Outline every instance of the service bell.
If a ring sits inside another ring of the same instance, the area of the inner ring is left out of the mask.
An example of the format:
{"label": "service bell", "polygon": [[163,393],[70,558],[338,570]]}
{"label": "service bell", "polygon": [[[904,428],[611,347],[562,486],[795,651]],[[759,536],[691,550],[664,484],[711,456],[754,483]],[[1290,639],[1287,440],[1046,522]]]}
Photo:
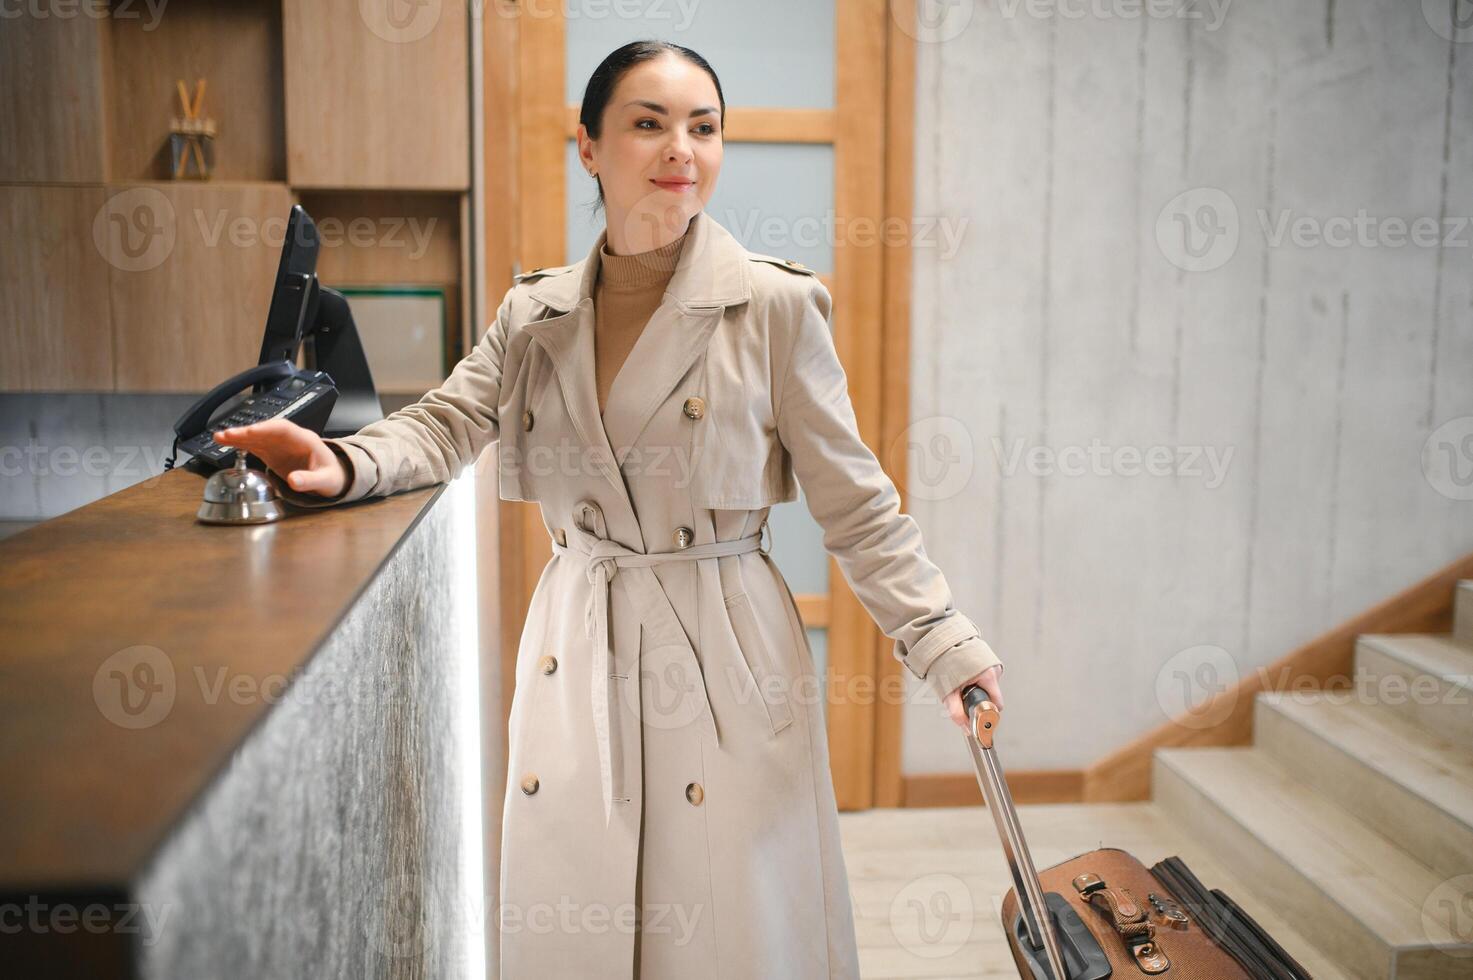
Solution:
{"label": "service bell", "polygon": [[273,522],[283,517],[285,512],[276,488],[259,472],[248,468],[246,462],[247,453],[242,449],[237,449],[234,467],[220,470],[210,476],[204,488],[204,498],[196,517],[200,522],[215,524],[257,524]]}

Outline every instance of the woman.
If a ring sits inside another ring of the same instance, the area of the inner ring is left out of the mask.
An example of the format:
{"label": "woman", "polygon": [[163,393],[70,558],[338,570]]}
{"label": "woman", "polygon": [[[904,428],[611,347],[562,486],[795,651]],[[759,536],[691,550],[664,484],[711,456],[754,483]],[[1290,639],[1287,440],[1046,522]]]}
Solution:
{"label": "woman", "polygon": [[500,894],[503,977],[856,977],[857,950],[814,664],[791,593],[763,543],[769,507],[796,498],[795,473],[849,584],[895,645],[895,655],[964,721],[957,691],[977,681],[1000,703],[1000,661],[953,600],[892,484],[860,437],[829,327],[830,295],[817,277],[797,264],[747,251],[704,212],[722,166],[724,101],[715,72],[695,51],[662,42],[636,42],[614,51],[594,72],[583,98],[578,135],[580,161],[598,185],[607,227],[584,261],[521,275],[502,301],[495,324],[440,388],[352,436],[326,440],[285,420],[260,423],[216,436],[261,457],[284,496],[305,506],[321,506],[448,481],[497,440],[501,496],[538,502],[555,551],[536,586],[518,653],[510,726]]}

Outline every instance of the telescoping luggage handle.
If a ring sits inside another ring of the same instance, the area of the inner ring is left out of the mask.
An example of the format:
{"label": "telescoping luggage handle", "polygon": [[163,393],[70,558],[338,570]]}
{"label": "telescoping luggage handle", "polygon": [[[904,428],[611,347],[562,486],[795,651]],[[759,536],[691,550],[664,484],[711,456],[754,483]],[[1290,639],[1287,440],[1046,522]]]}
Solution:
{"label": "telescoping luggage handle", "polygon": [[1062,951],[1033,862],[993,745],[993,737],[1000,719],[1000,710],[978,685],[968,685],[961,694],[968,720],[966,740],[973,757],[980,787],[987,805],[993,816],[1012,876],[1029,939],[1035,949],[1043,945],[1054,980],[1067,980]]}

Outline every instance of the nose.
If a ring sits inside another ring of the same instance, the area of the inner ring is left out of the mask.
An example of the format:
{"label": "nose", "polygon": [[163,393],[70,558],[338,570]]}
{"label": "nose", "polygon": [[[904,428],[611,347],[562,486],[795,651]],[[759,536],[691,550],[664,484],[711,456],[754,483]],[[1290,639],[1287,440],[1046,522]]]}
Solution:
{"label": "nose", "polygon": [[689,136],[682,127],[675,127],[672,131],[672,135],[665,149],[666,162],[683,164],[689,162],[693,156]]}

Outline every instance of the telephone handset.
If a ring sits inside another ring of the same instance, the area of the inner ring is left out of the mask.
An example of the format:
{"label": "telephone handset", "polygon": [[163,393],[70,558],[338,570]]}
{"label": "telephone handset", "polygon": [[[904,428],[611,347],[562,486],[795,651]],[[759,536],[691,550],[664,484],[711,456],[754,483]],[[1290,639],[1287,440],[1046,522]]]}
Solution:
{"label": "telephone handset", "polygon": [[[221,383],[191,406],[175,423],[176,448],[220,468],[233,465],[236,448],[214,442],[213,433],[218,430],[276,418],[285,418],[318,432],[323,430],[339,393],[330,376],[321,371],[298,368],[289,361],[280,360],[254,366]],[[260,390],[243,394],[247,387]],[[172,466],[171,458],[165,469]]]}

